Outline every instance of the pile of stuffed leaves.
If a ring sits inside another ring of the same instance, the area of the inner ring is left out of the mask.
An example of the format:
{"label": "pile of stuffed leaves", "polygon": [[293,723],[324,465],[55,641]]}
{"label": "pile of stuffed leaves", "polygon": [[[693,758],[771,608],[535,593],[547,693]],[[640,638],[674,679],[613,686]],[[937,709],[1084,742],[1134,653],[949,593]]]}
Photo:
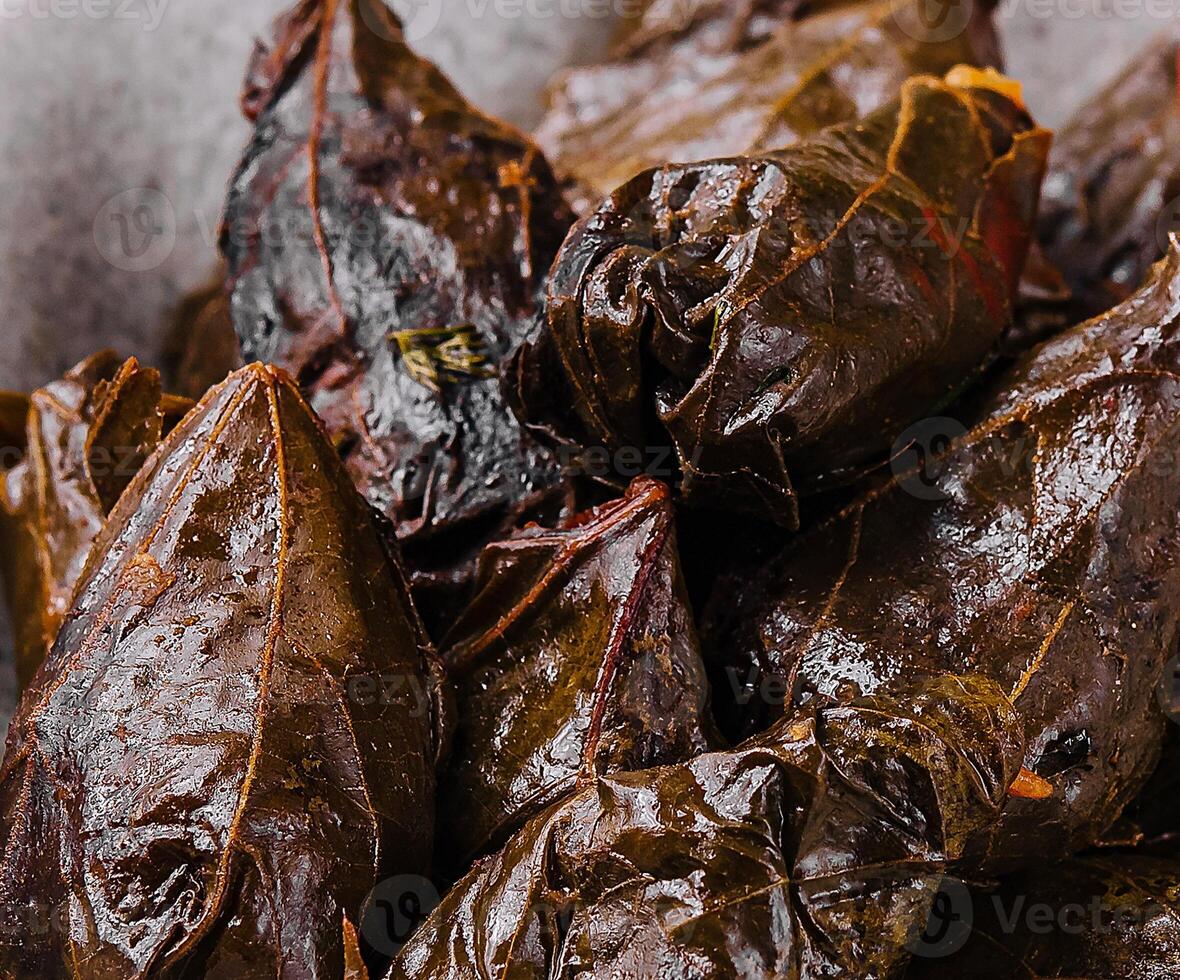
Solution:
{"label": "pile of stuffed leaves", "polygon": [[1180,811],[1175,803],[1180,696],[1180,239],[1167,248],[1177,161],[1176,45],[1169,36],[1067,127],[1055,155],[1001,62],[991,3],[952,4],[940,14],[922,0],[642,0],[606,60],[560,77],[536,140],[477,110],[409,42],[384,0],[298,0],[252,57],[241,99],[253,132],[230,186],[220,241],[226,269],[176,311],[163,371],[101,352],[31,395],[0,392],[0,571],[14,622],[19,699],[0,766],[0,976],[384,980],[1071,978],[1145,980],[1175,975],[1180,954]]}

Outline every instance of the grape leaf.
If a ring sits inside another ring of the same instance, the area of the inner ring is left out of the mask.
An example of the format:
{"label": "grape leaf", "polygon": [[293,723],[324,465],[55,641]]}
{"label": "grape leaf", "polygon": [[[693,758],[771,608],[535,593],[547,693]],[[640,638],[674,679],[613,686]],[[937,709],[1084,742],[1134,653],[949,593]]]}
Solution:
{"label": "grape leaf", "polygon": [[1023,750],[1017,721],[1003,692],[985,680],[948,678],[786,720],[757,742],[674,766],[600,777],[528,823],[499,854],[483,862],[455,886],[394,962],[390,980],[603,977],[747,978],[813,976],[896,977],[908,959],[907,945],[925,923],[945,869],[971,851],[999,809]]}
{"label": "grape leaf", "polygon": [[923,21],[923,0],[848,3],[693,3],[676,0],[652,5],[610,61],[565,72],[550,90],[550,109],[536,133],[559,175],[573,185],[570,196],[581,214],[639,172],[670,162],[684,163],[725,156],[755,155],[779,149],[833,124],[852,121],[890,102],[908,76],[925,73],[942,74],[960,63],[999,66],[999,50],[988,4],[950,5],[948,16],[964,20],[931,24]]}
{"label": "grape leaf", "polygon": [[437,68],[409,51],[397,20],[380,0],[304,0],[278,21],[271,45],[257,49],[242,99],[256,126],[229,193],[220,244],[229,266],[232,317],[245,355],[279,365],[297,377],[366,498],[394,522],[421,591],[460,589],[469,579],[479,547],[552,491],[560,477],[555,462],[514,422],[501,394],[498,366],[533,322],[540,283],[571,221],[548,165],[528,137],[470,107]]}
{"label": "grape leaf", "polygon": [[[142,469],[97,539],[70,614],[13,720],[0,779],[0,913],[10,922],[34,908],[52,916],[56,927],[35,944],[9,932],[0,937],[0,969],[18,976],[344,976],[343,916],[357,920],[368,890],[388,875],[423,871],[431,852],[435,755],[441,740],[438,675],[399,568],[312,414],[289,379],[255,364],[211,391]],[[379,684],[381,697],[366,697],[364,682]]]}
{"label": "grape leaf", "polygon": [[684,760],[707,750],[713,741],[704,668],[677,555],[674,513],[668,488],[654,480],[639,479],[624,498],[577,517],[567,526],[552,530],[534,526],[488,548],[482,555],[475,598],[444,642],[444,658],[456,690],[459,720],[451,766],[440,787],[440,825],[449,850],[465,858],[501,842],[530,816],[602,774],[643,769]]}
{"label": "grape leaf", "polygon": [[62,379],[32,394],[20,441],[24,448],[23,459],[0,478],[0,561],[15,629],[17,678],[22,685],[28,683],[53,642],[95,538],[116,501],[168,429],[192,406],[187,400],[162,394],[159,373],[143,367],[133,358],[123,363],[113,352],[104,351],[79,364]]}
{"label": "grape leaf", "polygon": [[1046,254],[1062,272],[1074,295],[1065,308],[1077,319],[1097,315],[1130,296],[1141,284],[1153,263],[1165,254],[1168,233],[1180,230],[1180,87],[1177,76],[1180,42],[1173,27],[1133,58],[1124,73],[1081,109],[1057,134],[1037,234]]}
{"label": "grape leaf", "polygon": [[[1024,726],[1028,752],[1024,765],[1051,785],[1051,799],[1012,799],[1003,816],[990,865],[1019,865],[1075,852],[1099,839],[1147,779],[1159,755],[1164,723],[1160,680],[1180,634],[1180,503],[1171,489],[1180,456],[1180,249],[1175,248],[1138,294],[1108,314],[1079,326],[1038,348],[983,401],[970,432],[956,420],[942,419],[895,463],[895,476],[816,531],[802,536],[759,572],[718,586],[706,645],[729,670],[772,677],[785,692],[786,711],[817,699],[837,701],[906,678],[975,671],[995,680],[1012,698]],[[784,709],[756,702],[737,713],[756,729]]]}
{"label": "grape leaf", "polygon": [[658,168],[634,178],[573,229],[553,267],[548,298],[548,324],[521,349],[511,374],[515,407],[540,437],[584,450],[606,450],[613,460],[626,449],[674,446],[680,469],[680,495],[690,507],[745,512],[793,529],[798,523],[799,494],[850,481],[883,458],[900,433],[967,384],[995,351],[1011,322],[1012,303],[1029,243],[1049,136],[1031,124],[1010,81],[962,67],[943,80],[921,76],[906,82],[899,101],[856,123],[831,127],[814,138],[772,154]]}

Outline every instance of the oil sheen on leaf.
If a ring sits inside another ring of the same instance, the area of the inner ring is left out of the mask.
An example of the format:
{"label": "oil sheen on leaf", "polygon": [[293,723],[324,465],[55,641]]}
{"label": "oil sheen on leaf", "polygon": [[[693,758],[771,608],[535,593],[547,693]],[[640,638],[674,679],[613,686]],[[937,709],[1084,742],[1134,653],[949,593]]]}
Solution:
{"label": "oil sheen on leaf", "polygon": [[[94,548],[71,612],[43,669],[25,694],[12,724],[0,779],[0,908],[6,921],[17,921],[27,908],[46,910],[58,925],[34,944],[6,932],[0,939],[0,965],[7,975],[105,978],[136,976],[344,977],[343,916],[357,919],[368,890],[389,875],[423,872],[431,851],[436,734],[436,671],[398,568],[318,423],[289,379],[255,364],[212,391],[170,436],[123,496]],[[359,697],[373,685],[382,697]]]}
{"label": "oil sheen on leaf", "polygon": [[[728,669],[773,677],[787,690],[787,708],[866,694],[904,678],[978,672],[1000,684],[1015,704],[1028,746],[1023,766],[1053,790],[1026,778],[1005,809],[988,865],[1014,865],[1072,853],[1097,841],[1144,783],[1158,758],[1164,724],[1158,685],[1180,633],[1180,501],[1173,488],[1180,451],[1180,251],[1174,250],[1139,293],[1117,308],[1046,343],[1012,372],[983,404],[972,431],[860,499],[829,523],[791,543],[769,566],[721,585],[715,598],[708,644]],[[778,707],[754,704],[736,713],[755,730],[780,711]]]}
{"label": "oil sheen on leaf", "polygon": [[459,718],[455,754],[440,793],[440,821],[447,844],[466,857],[500,842],[530,816],[601,775],[683,761],[712,747],[706,682],[692,615],[680,571],[670,491],[655,480],[639,479],[624,498],[578,517],[556,531],[534,526],[488,548],[482,556],[475,599],[446,639],[444,657],[456,688]]}
{"label": "oil sheen on leaf", "polygon": [[783,721],[763,738],[733,751],[707,754],[680,765],[598,778],[528,823],[499,854],[481,863],[454,887],[394,963],[391,980],[487,980],[515,976],[546,980],[576,976],[725,978],[899,976],[908,958],[907,942],[923,929],[944,869],[981,845],[980,834],[994,820],[1023,750],[1012,708],[1003,692],[988,681],[949,677]]}
{"label": "oil sheen on leaf", "polygon": [[551,491],[559,478],[555,462],[520,429],[502,399],[498,366],[532,326],[542,279],[571,221],[546,161],[528,137],[472,108],[432,64],[415,56],[404,42],[400,25],[381,0],[305,0],[278,21],[270,45],[258,48],[247,78],[242,101],[256,128],[230,189],[220,245],[229,265],[233,320],[246,355],[279,365],[295,376],[335,442],[363,496],[394,522],[421,591],[459,589],[469,580],[480,547]]}
{"label": "oil sheen on leaf", "polygon": [[584,449],[673,446],[679,462],[681,497],[691,507],[748,513],[793,529],[798,524],[799,495],[850,480],[883,459],[896,437],[969,383],[996,349],[1011,324],[1012,304],[1030,240],[1049,135],[1034,127],[1005,79],[979,72],[960,72],[948,82],[921,76],[905,82],[899,101],[855,123],[831,127],[808,140],[774,153],[652,169],[623,186],[571,232],[555,264],[549,287],[547,324],[518,355],[511,380],[518,410],[541,437]]}

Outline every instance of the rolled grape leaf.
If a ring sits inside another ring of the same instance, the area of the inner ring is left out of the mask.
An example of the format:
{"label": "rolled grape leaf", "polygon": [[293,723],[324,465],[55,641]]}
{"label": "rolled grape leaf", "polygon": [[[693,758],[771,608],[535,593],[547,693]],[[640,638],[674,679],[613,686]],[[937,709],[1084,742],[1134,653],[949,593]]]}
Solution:
{"label": "rolled grape leaf", "polygon": [[380,0],[305,0],[278,21],[271,46],[257,50],[242,98],[256,129],[230,189],[220,247],[228,260],[233,320],[245,355],[280,365],[298,378],[364,496],[394,522],[412,568],[430,584],[447,584],[454,565],[463,565],[455,577],[465,582],[481,544],[555,485],[559,473],[552,458],[521,431],[502,398],[498,366],[532,324],[541,281],[571,221],[552,175],[539,149],[521,133],[474,110],[435,67],[409,51],[397,20]]}
{"label": "rolled grape leaf", "polygon": [[732,978],[848,976],[895,977],[908,959],[907,942],[925,923],[944,868],[975,848],[977,834],[993,819],[1013,778],[1023,750],[1017,721],[1002,691],[985,680],[948,678],[784,721],[764,738],[734,751],[704,755],[684,764],[598,778],[527,824],[499,854],[481,863],[455,886],[394,962],[391,980],[485,980],[508,976],[547,978],[578,976]]}
{"label": "rolled grape leaf", "polygon": [[1180,862],[1127,855],[1073,859],[1012,877],[994,892],[955,890],[959,906],[951,913],[968,921],[960,951],[942,956],[947,944],[931,944],[929,957],[915,957],[910,980],[930,980],[952,976],[970,980],[993,980],[998,977],[1088,980],[1147,980],[1172,976],[1180,959]]}
{"label": "rolled grape leaf", "polygon": [[206,286],[185,297],[178,308],[169,331],[169,341],[165,356],[170,388],[179,394],[196,399],[201,398],[209,388],[225,379],[228,374],[242,366],[238,340],[233,325],[223,271]]}
{"label": "rolled grape leaf", "polygon": [[548,296],[548,329],[537,333],[516,359],[512,380],[518,412],[546,439],[617,456],[625,450],[674,445],[681,475],[680,494],[689,506],[749,513],[791,528],[798,524],[798,495],[853,478],[882,456],[903,429],[951,396],[978,371],[1010,326],[1012,301],[1029,242],[1049,135],[1033,127],[1012,84],[997,75],[963,68],[942,80],[923,76],[906,82],[899,101],[855,124],[836,126],[807,141],[773,154],[654,169],[625,185],[571,232],[554,266]]}
{"label": "rolled grape leaf", "polygon": [[43,668],[26,691],[11,727],[0,780],[0,912],[8,923],[34,909],[52,917],[55,927],[33,944],[7,931],[0,938],[0,970],[11,976],[124,976],[344,977],[344,916],[357,921],[368,890],[388,875],[419,872],[428,865],[432,838],[438,677],[400,572],[321,428],[291,382],[272,369],[254,365],[209,393],[142,469],[98,537],[72,609]]}
{"label": "rolled grape leaf", "polygon": [[905,79],[918,73],[943,74],[958,64],[999,66],[998,44],[988,3],[953,6],[950,14],[964,23],[929,23],[923,18],[924,0],[807,4],[787,2],[686,4],[674,1],[654,4],[609,62],[566,72],[550,92],[550,110],[538,129],[538,139],[561,177],[572,184],[571,198],[581,213],[638,173],[672,161],[684,163],[725,156],[758,155],[781,148],[833,124],[853,121],[892,101]]}
{"label": "rolled grape leaf", "polygon": [[465,858],[501,842],[528,818],[603,773],[638,770],[686,760],[711,748],[707,682],[679,564],[670,491],[655,480],[639,479],[624,498],[574,519],[568,526],[553,531],[534,526],[488,548],[482,556],[475,599],[446,640],[444,657],[457,694],[459,722],[451,767],[440,788],[440,827],[449,849]]}
{"label": "rolled grape leaf", "polygon": [[162,437],[192,405],[187,400],[163,395],[158,371],[141,367],[133,357],[124,363],[110,350],[84,360],[64,377],[31,395],[22,442],[27,447],[21,461],[0,478],[0,563],[15,631],[17,678],[22,685],[27,684],[51,646],[70,603],[76,583],[106,516]]}
{"label": "rolled grape leaf", "polygon": [[[718,589],[709,619],[708,649],[747,690],[778,692],[788,707],[857,696],[904,677],[979,672],[995,680],[1011,697],[1024,727],[1028,753],[1024,763],[1045,785],[1006,806],[991,861],[1017,864],[1075,852],[1099,839],[1148,778],[1159,755],[1164,723],[1160,683],[1165,663],[1176,648],[1180,610],[1180,500],[1173,487],[1180,454],[1180,250],[1176,247],[1140,292],[1115,310],[1051,340],[1015,369],[982,408],[970,433],[953,418],[932,419],[915,428],[908,449],[895,462],[895,476],[814,532],[803,535],[757,575],[739,577]],[[784,710],[774,699],[755,696],[738,713],[755,729]]]}
{"label": "rolled grape leaf", "polygon": [[1166,250],[1169,232],[1180,231],[1180,92],[1177,75],[1180,41],[1172,28],[1136,56],[1119,78],[1087,105],[1059,132],[1045,188],[1038,237],[1048,257],[1060,268],[1073,292],[1073,302],[1066,307],[1076,320],[1104,312],[1133,293]]}

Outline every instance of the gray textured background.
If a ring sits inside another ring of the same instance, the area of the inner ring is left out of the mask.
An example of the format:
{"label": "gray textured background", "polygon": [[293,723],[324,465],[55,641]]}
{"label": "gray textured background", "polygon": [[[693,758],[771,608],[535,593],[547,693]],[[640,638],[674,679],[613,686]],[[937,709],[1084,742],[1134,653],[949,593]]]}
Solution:
{"label": "gray textured background", "polygon": [[[247,134],[236,103],[239,79],[254,39],[287,0],[0,0],[0,245],[0,387],[27,388],[50,378],[103,344],[153,360],[161,342],[161,323],[180,295],[205,281],[214,266],[214,235],[225,184]],[[612,27],[600,10],[628,0],[398,0],[422,11],[413,23],[419,49],[438,60],[475,102],[526,127],[536,120],[544,81],[562,64],[595,59]],[[1027,82],[1032,106],[1050,126],[1132,57],[1137,47],[1161,27],[1172,0],[1021,0],[1000,10],[1011,72]]]}

